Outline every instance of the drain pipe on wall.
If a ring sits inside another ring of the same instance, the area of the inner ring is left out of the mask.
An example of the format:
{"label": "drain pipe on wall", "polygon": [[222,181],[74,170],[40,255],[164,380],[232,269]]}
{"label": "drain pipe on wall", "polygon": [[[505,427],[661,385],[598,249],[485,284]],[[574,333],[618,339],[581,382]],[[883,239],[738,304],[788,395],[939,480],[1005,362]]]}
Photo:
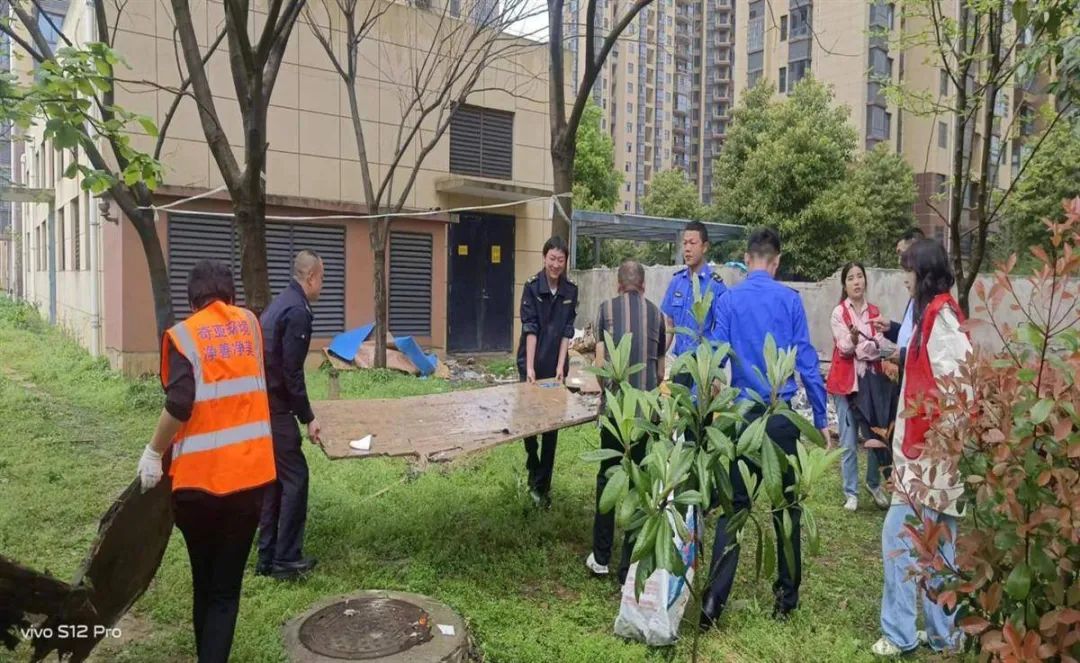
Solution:
{"label": "drain pipe on wall", "polygon": [[[90,337],[89,350],[92,357],[99,357],[102,353],[102,329],[100,299],[100,265],[99,248],[101,227],[97,204],[90,204],[94,199],[87,193],[85,197],[86,204],[81,206],[88,216],[88,240],[90,295]],[[87,0],[85,10],[86,42],[96,41],[95,9],[94,0]],[[106,200],[103,196],[100,202],[104,205]]]}

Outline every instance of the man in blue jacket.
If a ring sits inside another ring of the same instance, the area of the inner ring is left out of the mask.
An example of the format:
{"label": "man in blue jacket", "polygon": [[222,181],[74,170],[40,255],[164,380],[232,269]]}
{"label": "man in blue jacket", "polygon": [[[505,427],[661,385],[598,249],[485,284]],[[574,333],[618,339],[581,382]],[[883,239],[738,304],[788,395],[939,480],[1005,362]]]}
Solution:
{"label": "man in blue jacket", "polygon": [[[700,336],[710,340],[720,296],[727,290],[718,272],[712,271],[707,260],[707,253],[710,245],[706,225],[692,220],[684,228],[682,242],[684,266],[676,271],[668,287],[660,308],[665,317],[669,349],[674,341],[673,353],[676,358],[686,353],[695,351],[700,343]],[[693,315],[695,279],[699,296],[704,297],[707,292],[712,292],[712,301],[703,325],[700,329]],[[693,380],[689,374],[674,375],[672,381],[690,388]],[[696,333],[675,332],[677,328],[691,330]]]}
{"label": "man in blue jacket", "polygon": [[[773,229],[761,228],[750,235],[746,257],[747,279],[720,298],[712,338],[717,343],[729,343],[733,352],[731,385],[740,390],[739,401],[754,400],[748,395],[753,391],[768,403],[772,389],[761,376],[767,375],[764,348],[767,336],[771,334],[779,350],[796,349],[796,368],[807,392],[813,412],[814,425],[827,436],[826,391],[819,367],[818,353],[811,344],[805,311],[798,293],[774,280],[780,261],[780,237]],[[728,517],[720,517],[717,523],[712,555],[711,574],[713,578],[703,601],[701,627],[710,628],[718,618],[727,602],[735,576],[739,553],[737,543],[729,549]],[[782,548],[778,556],[778,578],[773,587],[775,596],[774,616],[782,619],[797,607],[801,579],[800,510],[797,506],[787,506],[793,530],[790,538],[783,536],[781,511],[774,514],[774,529],[782,547],[792,546],[794,568],[788,568]],[[799,429],[785,417],[777,415],[767,420],[766,433],[786,455],[796,455]],[[750,495],[734,462],[731,471],[735,511],[750,508]],[[793,377],[779,390],[778,397],[790,403],[798,388]],[[794,473],[790,468],[782,475],[785,494],[794,484]],[[765,408],[756,404],[747,416],[748,424],[764,415]],[[760,478],[760,468],[748,461],[747,466]]]}
{"label": "man in blue jacket", "polygon": [[301,436],[297,421],[306,425],[309,438],[314,442],[319,441],[320,427],[311,408],[306,389],[304,365],[310,346],[313,318],[310,304],[318,299],[323,283],[323,262],[314,251],[302,250],[295,257],[292,280],[263,313],[260,321],[263,330],[265,365],[277,480],[268,486],[264,495],[260,527],[256,573],[280,579],[292,579],[315,567],[315,559],[302,557],[302,548],[307,512],[309,469],[301,447]]}

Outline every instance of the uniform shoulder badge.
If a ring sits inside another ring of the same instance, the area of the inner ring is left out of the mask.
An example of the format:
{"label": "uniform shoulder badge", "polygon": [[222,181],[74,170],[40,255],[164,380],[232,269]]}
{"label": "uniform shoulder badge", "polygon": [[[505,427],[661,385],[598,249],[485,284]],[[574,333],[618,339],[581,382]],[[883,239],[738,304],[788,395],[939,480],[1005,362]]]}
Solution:
{"label": "uniform shoulder badge", "polygon": [[719,273],[714,271],[715,272],[711,272],[711,277],[713,281],[723,284],[724,282],[722,277]]}
{"label": "uniform shoulder badge", "polygon": [[524,282],[527,284],[531,283],[537,280],[538,276],[535,274],[531,276]]}

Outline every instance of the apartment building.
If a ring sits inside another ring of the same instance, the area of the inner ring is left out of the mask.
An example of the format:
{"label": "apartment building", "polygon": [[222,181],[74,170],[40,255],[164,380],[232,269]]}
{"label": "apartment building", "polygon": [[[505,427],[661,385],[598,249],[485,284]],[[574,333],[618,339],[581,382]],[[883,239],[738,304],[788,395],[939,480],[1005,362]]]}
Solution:
{"label": "apartment building", "polygon": [[[905,88],[947,106],[955,86],[926,42],[909,38],[929,29],[928,18],[903,15],[900,3],[857,0],[737,0],[735,39],[739,53],[733,70],[736,98],[764,78],[782,96],[808,74],[831,87],[836,103],[850,108],[850,121],[858,133],[860,149],[870,149],[881,142],[903,155],[915,172],[918,195],[915,211],[918,223],[928,235],[948,244],[946,206],[941,199],[948,193],[953,149],[957,141],[952,113],[904,111],[881,94],[885,81],[901,82]],[[1047,98],[1038,94],[1039,81],[1016,82],[1002,90],[994,110],[991,156],[992,181],[1002,188],[1018,173],[1024,153],[1022,139],[1034,132],[1034,109]],[[970,215],[979,191],[970,185],[965,193],[964,228],[971,225]],[[962,140],[980,145],[984,127],[973,125]],[[957,19],[963,3],[956,2],[954,12]],[[974,88],[974,80],[967,81],[969,91]]]}
{"label": "apartment building", "polygon": [[[525,280],[541,268],[541,246],[550,234],[551,169],[548,148],[546,45],[523,40],[518,48],[486,68],[479,84],[422,165],[406,205],[407,216],[392,221],[387,260],[390,332],[408,335],[436,351],[505,351],[513,348],[519,329],[516,300]],[[346,91],[324,51],[303,18],[292,34],[270,106],[267,173],[267,251],[272,293],[288,285],[291,256],[302,247],[320,251],[327,268],[323,295],[315,306],[314,352],[323,348],[336,333],[374,321],[374,306],[368,220],[314,217],[367,214]],[[141,239],[109,196],[96,198],[81,190],[79,181],[63,178],[64,168],[81,155],[53,148],[36,128],[18,142],[14,164],[18,185],[54,192],[54,203],[18,203],[17,241],[11,251],[20,262],[21,295],[94,352],[128,374],[155,372],[159,351],[149,273]],[[226,193],[217,190],[224,182],[211,156],[192,100],[186,99],[168,127],[161,155],[166,177],[154,194],[157,207],[204,193],[205,197],[158,211],[158,238],[168,264],[174,312],[179,320],[187,315],[186,273],[198,258],[215,258],[231,265],[239,281],[239,246]],[[441,19],[431,5],[393,3],[366,39],[363,77],[358,84],[374,178],[378,181],[394,154],[407,66],[421,59],[429,44],[416,35]],[[124,78],[174,86],[180,81],[168,3],[134,2],[107,6],[115,26],[115,47],[132,65]],[[226,53],[222,49],[209,59],[208,74],[224,129],[234,144],[242,139],[242,126]],[[117,105],[162,121],[173,94],[151,86],[126,85],[117,88]],[[77,2],[59,16],[64,34],[78,43],[95,35],[90,3]],[[204,50],[224,24],[221,2],[193,3],[197,37]],[[133,135],[133,144],[146,151],[155,143],[148,135]],[[500,209],[455,213],[437,211],[505,204]],[[457,9],[467,21],[479,11],[470,3]],[[33,63],[25,56],[18,61],[24,75],[31,76]]]}
{"label": "apartment building", "polygon": [[[638,14],[614,46],[594,86],[592,98],[603,110],[602,128],[614,138],[615,166],[625,178],[616,211],[641,212],[641,202],[655,173],[674,168],[682,169],[696,183],[706,203],[711,197],[711,162],[721,147],[732,100],[731,84],[733,17],[732,0],[657,0]],[[566,4],[564,33],[576,84],[585,69],[585,31],[588,0],[571,0]],[[599,0],[595,17],[597,35],[604,35],[625,12],[629,4],[611,0]]]}

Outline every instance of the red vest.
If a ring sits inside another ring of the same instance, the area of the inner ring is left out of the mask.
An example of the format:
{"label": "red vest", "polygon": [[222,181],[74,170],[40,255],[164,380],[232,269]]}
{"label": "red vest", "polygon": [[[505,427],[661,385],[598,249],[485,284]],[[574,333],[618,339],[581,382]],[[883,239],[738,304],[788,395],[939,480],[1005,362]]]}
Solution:
{"label": "red vest", "polygon": [[911,407],[919,396],[924,397],[913,415],[905,420],[905,433],[902,442],[901,449],[905,457],[912,460],[916,459],[921,455],[925,441],[925,437],[932,424],[939,416],[938,402],[940,395],[936,378],[933,374],[928,353],[928,347],[930,336],[937,318],[942,309],[947,306],[956,314],[961,323],[965,319],[958,304],[950,294],[946,293],[934,298],[927,308],[920,323],[919,344],[915,347],[913,337],[908,349],[905,365],[904,409]]}
{"label": "red vest", "polygon": [[[843,396],[853,393],[856,389],[856,375],[854,355],[846,357],[840,353],[838,346],[834,345],[834,350],[829,372],[826,381],[826,389],[829,394]],[[845,326],[849,328],[854,324],[848,305],[845,300],[840,305]],[[868,310],[871,318],[880,317],[880,310],[875,306],[868,303]],[[880,362],[873,362],[874,370],[880,370]]]}

